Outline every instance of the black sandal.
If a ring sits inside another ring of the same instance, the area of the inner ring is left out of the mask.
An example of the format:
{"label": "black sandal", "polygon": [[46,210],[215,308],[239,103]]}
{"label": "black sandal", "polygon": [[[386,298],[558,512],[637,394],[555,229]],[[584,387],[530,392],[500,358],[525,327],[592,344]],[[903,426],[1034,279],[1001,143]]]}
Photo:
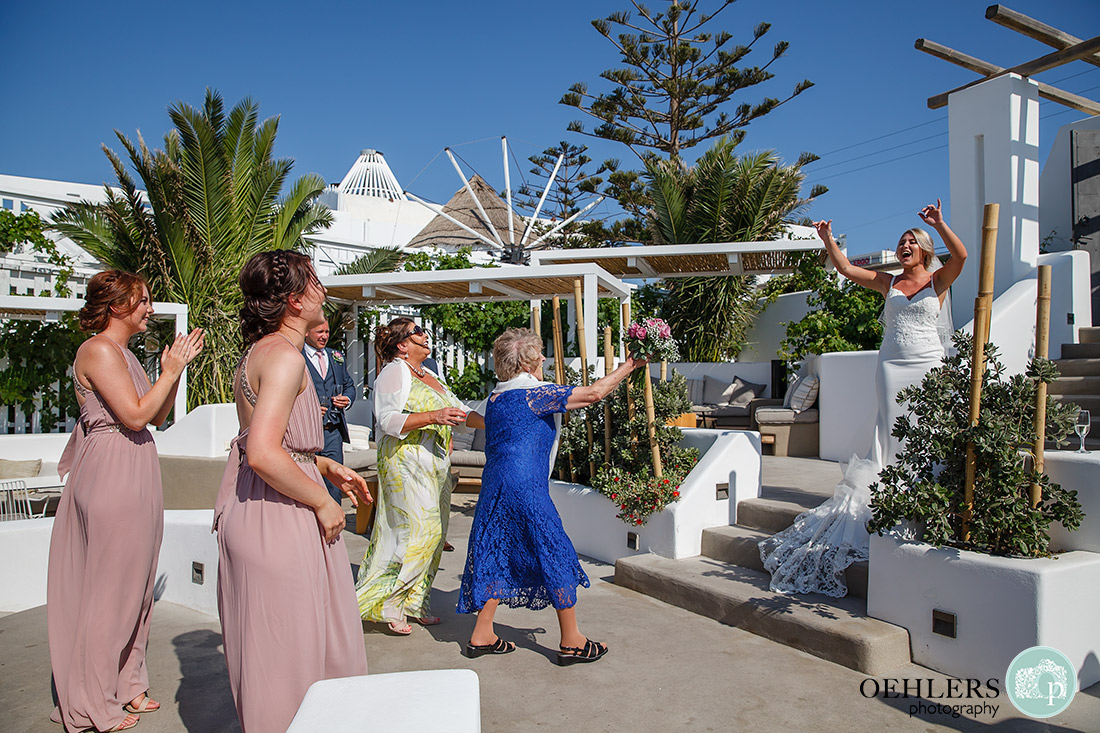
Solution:
{"label": "black sandal", "polygon": [[506,654],[516,650],[516,645],[512,642],[506,642],[498,637],[494,643],[487,645],[475,645],[471,643],[467,644],[464,651],[465,656],[472,659],[488,654]]}
{"label": "black sandal", "polygon": [[557,654],[557,664],[561,666],[566,666],[575,663],[586,663],[596,661],[606,654],[608,650],[607,645],[587,639],[583,648],[559,646],[560,650]]}

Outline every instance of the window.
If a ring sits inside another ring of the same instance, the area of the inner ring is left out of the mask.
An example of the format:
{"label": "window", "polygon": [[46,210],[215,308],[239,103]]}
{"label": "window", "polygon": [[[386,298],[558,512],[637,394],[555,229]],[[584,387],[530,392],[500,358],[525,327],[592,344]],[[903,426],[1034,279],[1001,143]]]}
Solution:
{"label": "window", "polygon": [[3,208],[9,210],[13,210],[14,203],[12,199],[5,198],[2,202]]}

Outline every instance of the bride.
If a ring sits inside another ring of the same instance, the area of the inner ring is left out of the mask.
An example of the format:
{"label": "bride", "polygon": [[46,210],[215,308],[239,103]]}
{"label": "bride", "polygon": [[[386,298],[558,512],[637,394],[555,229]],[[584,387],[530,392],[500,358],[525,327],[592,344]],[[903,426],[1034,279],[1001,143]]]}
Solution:
{"label": "bride", "polygon": [[939,199],[935,205],[924,206],[919,215],[923,222],[938,232],[951,255],[946,264],[939,265],[929,233],[917,227],[903,232],[895,252],[903,270],[897,277],[852,265],[832,237],[831,220],[815,222],[815,227],[835,268],[846,278],[885,295],[883,319],[885,325],[876,374],[877,416],[873,439],[861,458],[854,453],[832,498],[812,510],[799,515],[789,528],[759,543],[761,557],[771,576],[771,590],[784,593],[818,593],[842,598],[847,592],[843,571],[854,562],[868,558],[869,536],[865,526],[870,517],[870,488],[884,466],[893,462],[903,447],[890,431],[901,410],[895,398],[900,389],[919,383],[930,369],[939,365],[945,353],[940,331],[941,311],[950,286],[959,275],[967,258],[966,248],[944,220]]}

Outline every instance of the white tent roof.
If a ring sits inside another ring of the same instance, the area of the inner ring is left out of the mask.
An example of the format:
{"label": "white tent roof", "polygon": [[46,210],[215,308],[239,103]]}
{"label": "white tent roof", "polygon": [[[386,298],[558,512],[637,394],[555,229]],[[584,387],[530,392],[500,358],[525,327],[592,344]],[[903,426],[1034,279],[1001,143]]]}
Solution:
{"label": "white tent roof", "polygon": [[381,152],[371,149],[364,149],[339,185],[338,190],[343,194],[366,196],[391,200],[406,200],[403,190],[385,160]]}

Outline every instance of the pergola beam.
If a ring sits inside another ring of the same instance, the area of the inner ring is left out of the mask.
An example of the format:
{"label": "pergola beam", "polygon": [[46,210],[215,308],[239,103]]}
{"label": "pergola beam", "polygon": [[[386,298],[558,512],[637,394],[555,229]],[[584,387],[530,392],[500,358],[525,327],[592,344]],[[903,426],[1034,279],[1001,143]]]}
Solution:
{"label": "pergola beam", "polygon": [[[985,14],[986,18],[1004,27],[1030,37],[1056,49],[1063,49],[1077,44],[1084,40],[998,4],[988,6]],[[1079,59],[1089,64],[1100,67],[1100,56],[1092,56]]]}
{"label": "pergola beam", "polygon": [[[986,77],[950,91],[928,98],[929,109],[938,109],[947,105],[949,95],[970,87],[994,77],[1010,73],[1020,73],[1018,69],[1030,66],[1049,58],[1052,54],[1009,69],[981,60],[932,41],[925,39],[916,39],[915,48],[923,52],[980,74]],[[1090,115],[1100,115],[1100,104],[1084,97],[1066,92],[1041,82],[1036,82],[1040,96]],[[1081,46],[1091,54],[1095,54],[1094,46],[1100,50],[1100,36],[1073,47],[1079,51]]]}

